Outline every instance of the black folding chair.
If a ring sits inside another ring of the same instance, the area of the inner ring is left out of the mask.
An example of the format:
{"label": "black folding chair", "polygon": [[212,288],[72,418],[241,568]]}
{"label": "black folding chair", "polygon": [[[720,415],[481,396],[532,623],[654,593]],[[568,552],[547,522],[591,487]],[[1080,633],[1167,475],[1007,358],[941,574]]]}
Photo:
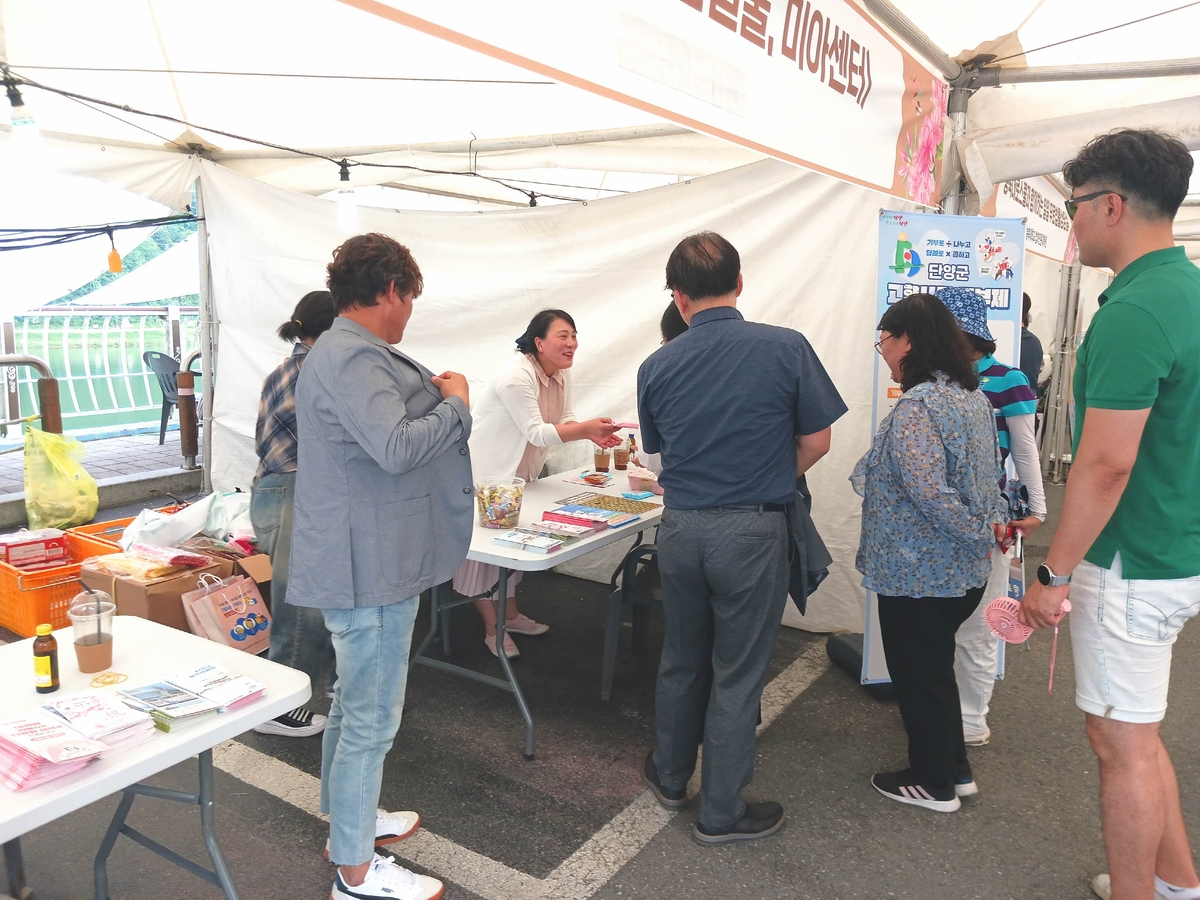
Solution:
{"label": "black folding chair", "polygon": [[160,445],[164,444],[167,426],[172,408],[177,406],[178,400],[178,391],[177,376],[180,370],[179,363],[171,356],[153,351],[146,351],[143,355],[143,361],[157,377],[158,383],[163,396],[163,401],[160,431]]}

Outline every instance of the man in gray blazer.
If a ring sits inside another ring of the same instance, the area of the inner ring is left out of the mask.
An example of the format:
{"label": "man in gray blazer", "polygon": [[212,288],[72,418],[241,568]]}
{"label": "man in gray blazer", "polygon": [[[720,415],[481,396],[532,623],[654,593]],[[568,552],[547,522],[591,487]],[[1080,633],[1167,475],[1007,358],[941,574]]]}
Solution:
{"label": "man in gray blazer", "polygon": [[437,376],[396,349],[424,283],[409,250],[384,234],[351,237],[336,250],[326,280],[339,316],[311,350],[297,385],[298,460],[288,603],[321,609],[336,652],[338,680],[323,742],[321,810],[330,816],[329,859],[339,866],[331,894],[335,900],[380,898],[430,900],[443,894],[440,881],[411,872],[374,853],[374,847],[411,835],[421,821],[415,812],[377,813],[383,763],[401,721],[412,633],[421,592],[449,579],[466,556],[472,530],[472,474],[467,442],[471,427],[467,381],[453,371]]}

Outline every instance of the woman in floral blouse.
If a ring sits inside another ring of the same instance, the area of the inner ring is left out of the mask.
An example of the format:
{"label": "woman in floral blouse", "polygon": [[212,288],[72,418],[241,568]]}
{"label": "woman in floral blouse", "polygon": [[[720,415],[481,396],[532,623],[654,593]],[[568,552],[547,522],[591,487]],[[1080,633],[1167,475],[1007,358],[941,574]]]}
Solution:
{"label": "woman in floral blouse", "polygon": [[960,807],[959,797],[977,793],[966,754],[954,667],[956,629],[978,607],[991,570],[990,555],[1007,515],[999,490],[1000,459],[991,404],[978,389],[979,379],[967,342],[952,315],[941,302],[929,294],[913,294],[891,307],[880,320],[877,348],[903,393],[878,430],[871,449],[858,463],[850,480],[863,499],[862,531],[856,563],[867,589],[876,593],[883,646],[909,741],[909,769],[873,775],[872,785],[890,800],[951,813]]}

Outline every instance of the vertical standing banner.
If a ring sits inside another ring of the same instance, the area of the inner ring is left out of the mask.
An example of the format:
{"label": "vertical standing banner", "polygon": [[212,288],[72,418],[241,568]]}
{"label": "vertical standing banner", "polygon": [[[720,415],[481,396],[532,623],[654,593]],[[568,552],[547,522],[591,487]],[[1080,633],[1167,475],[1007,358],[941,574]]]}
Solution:
{"label": "vertical standing banner", "polygon": [[347,5],[665,119],[769,155],[922,204],[937,204],[949,88],[851,0],[551,0],[340,0]]}
{"label": "vertical standing banner", "polygon": [[[998,346],[994,357],[1000,362],[1017,367],[1019,360],[1023,264],[1025,244],[1025,220],[880,211],[877,305],[877,322],[889,306],[914,293],[936,293],[939,288],[953,286],[976,289],[987,301],[989,328]],[[880,636],[875,594],[867,592],[862,677],[863,684],[890,681]],[[875,358],[872,422],[874,430],[892,409],[901,392],[879,354]]]}

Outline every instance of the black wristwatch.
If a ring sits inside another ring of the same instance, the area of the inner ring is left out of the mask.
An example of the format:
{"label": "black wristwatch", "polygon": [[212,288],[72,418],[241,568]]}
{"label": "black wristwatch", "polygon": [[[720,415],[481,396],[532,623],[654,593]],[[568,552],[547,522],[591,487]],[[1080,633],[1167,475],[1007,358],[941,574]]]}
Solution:
{"label": "black wristwatch", "polygon": [[1058,587],[1070,584],[1071,580],[1071,575],[1056,575],[1047,565],[1043,564],[1038,566],[1036,574],[1038,582],[1045,586],[1052,587]]}

